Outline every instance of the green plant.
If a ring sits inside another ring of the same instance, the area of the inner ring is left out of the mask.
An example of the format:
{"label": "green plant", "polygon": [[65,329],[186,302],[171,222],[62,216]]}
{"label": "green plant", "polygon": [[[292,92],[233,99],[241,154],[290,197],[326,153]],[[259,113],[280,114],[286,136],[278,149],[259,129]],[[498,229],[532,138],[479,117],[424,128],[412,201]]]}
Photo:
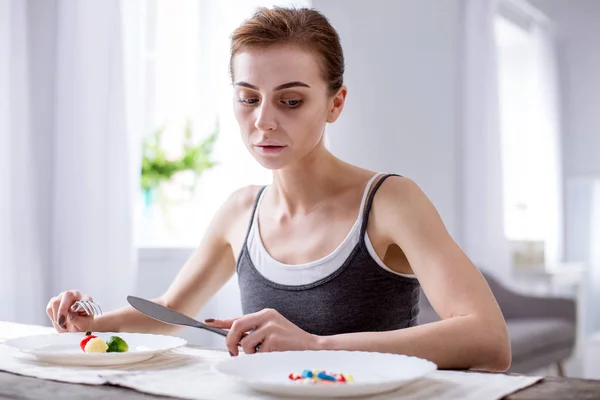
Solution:
{"label": "green plant", "polygon": [[218,121],[215,131],[205,139],[198,143],[194,143],[191,123],[188,121],[185,128],[182,152],[181,157],[174,159],[169,159],[165,151],[161,146],[162,137],[164,132],[164,127],[159,128],[151,135],[146,138],[143,143],[141,177],[141,187],[144,192],[148,193],[159,187],[162,182],[171,180],[174,174],[184,171],[193,171],[195,176],[194,185],[189,189],[193,190],[197,180],[203,172],[213,167],[216,164],[211,159],[214,144],[218,136],[219,130]]}

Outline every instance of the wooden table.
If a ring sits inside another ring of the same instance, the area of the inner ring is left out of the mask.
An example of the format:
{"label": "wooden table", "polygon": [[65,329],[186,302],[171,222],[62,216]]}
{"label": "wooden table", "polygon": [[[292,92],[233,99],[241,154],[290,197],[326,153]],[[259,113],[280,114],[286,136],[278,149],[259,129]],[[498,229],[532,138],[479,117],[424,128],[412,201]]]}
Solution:
{"label": "wooden table", "polygon": [[[0,400],[12,399],[76,399],[80,400],[95,399],[111,399],[134,400],[149,399],[172,400],[174,398],[146,394],[125,388],[110,386],[97,386],[63,383],[43,380],[0,372]],[[585,380],[568,378],[548,377],[532,386],[505,397],[506,400],[528,400],[575,399],[579,400],[600,398],[600,381]]]}
{"label": "wooden table", "polygon": [[[0,400],[12,399],[82,399],[116,399],[131,400],[150,399],[173,400],[173,397],[156,396],[142,393],[126,388],[103,385],[102,386],[74,384],[57,382],[16,375],[0,371]],[[539,382],[504,398],[506,400],[512,400],[591,399],[600,399],[600,380],[588,380],[571,378],[547,377]],[[29,334],[40,334],[54,331],[45,327],[11,324],[0,322],[0,342],[11,337],[17,337]]]}

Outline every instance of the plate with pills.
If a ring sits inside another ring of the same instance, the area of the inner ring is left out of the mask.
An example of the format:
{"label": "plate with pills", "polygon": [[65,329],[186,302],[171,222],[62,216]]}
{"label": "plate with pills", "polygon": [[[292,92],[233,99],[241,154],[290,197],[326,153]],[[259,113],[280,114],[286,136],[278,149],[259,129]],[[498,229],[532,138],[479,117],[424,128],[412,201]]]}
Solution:
{"label": "plate with pills", "polygon": [[257,391],[283,396],[332,397],[366,396],[392,391],[410,382],[423,377],[437,369],[436,364],[425,359],[395,354],[355,351],[285,351],[277,352],[249,354],[231,358],[214,365],[213,369]]}

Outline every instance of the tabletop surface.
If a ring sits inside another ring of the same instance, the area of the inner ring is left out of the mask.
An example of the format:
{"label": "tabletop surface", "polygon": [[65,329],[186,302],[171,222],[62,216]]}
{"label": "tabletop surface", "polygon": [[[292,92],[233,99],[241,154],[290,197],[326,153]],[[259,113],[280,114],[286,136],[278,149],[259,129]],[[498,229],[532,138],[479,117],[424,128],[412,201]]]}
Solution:
{"label": "tabletop surface", "polygon": [[[0,372],[0,400],[53,398],[68,399],[95,399],[116,398],[126,400],[153,399],[172,400],[172,397],[157,396],[138,392],[131,389],[106,385],[98,386],[66,383],[39,379],[4,372]],[[559,399],[563,400],[574,399],[600,399],[600,380],[589,380],[564,377],[545,377],[544,379],[531,386],[505,397],[506,400],[540,400]],[[54,332],[51,328],[29,325],[0,322],[0,342],[13,337]]]}

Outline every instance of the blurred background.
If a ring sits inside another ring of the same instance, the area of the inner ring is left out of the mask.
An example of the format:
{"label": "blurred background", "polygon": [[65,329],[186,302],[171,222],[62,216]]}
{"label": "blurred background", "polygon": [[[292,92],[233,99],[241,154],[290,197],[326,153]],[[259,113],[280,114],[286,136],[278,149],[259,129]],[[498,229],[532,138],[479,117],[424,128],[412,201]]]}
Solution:
{"label": "blurred background", "polygon": [[[551,320],[556,303],[542,303],[511,327],[514,355],[523,351],[523,373],[558,366],[557,373],[600,378],[600,313],[600,115],[600,0],[320,0],[292,1],[228,0],[0,0],[0,159],[0,161],[0,320],[50,325],[44,312],[47,301],[65,289],[76,289],[89,294],[107,311],[124,305],[127,293],[151,297],[161,295],[204,234],[214,213],[232,191],[248,184],[269,184],[272,175],[257,164],[245,150],[233,115],[228,70],[230,33],[259,6],[290,5],[313,7],[323,12],[339,32],[346,57],[348,101],[340,120],[327,128],[327,146],[340,158],[372,170],[402,174],[415,180],[435,203],[450,233],[481,270],[514,296],[505,303],[522,310],[537,299],[566,299],[573,308]],[[242,314],[235,276],[204,308],[198,318],[226,318]],[[221,345],[221,338],[186,329],[181,335],[197,345]],[[534,343],[539,344],[536,355],[526,354]],[[513,313],[502,301],[505,317]]]}

